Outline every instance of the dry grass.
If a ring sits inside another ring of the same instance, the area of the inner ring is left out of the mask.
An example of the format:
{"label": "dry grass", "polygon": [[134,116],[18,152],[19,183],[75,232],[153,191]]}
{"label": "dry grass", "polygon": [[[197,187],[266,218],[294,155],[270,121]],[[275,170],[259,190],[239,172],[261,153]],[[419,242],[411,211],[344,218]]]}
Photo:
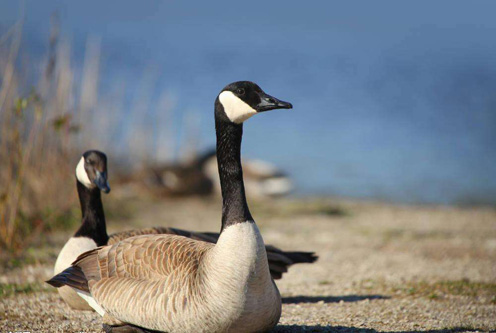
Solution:
{"label": "dry grass", "polygon": [[72,191],[61,186],[70,176],[69,169],[62,167],[66,165],[71,145],[71,137],[76,130],[67,107],[69,98],[67,70],[57,59],[57,33],[54,29],[50,42],[49,56],[44,67],[44,72],[37,86],[27,93],[22,81],[24,77],[17,64],[21,35],[21,25],[17,24],[3,39],[0,52],[0,69],[3,80],[0,92],[0,178],[3,185],[0,195],[0,246],[12,253],[18,255],[46,229],[53,225],[61,217],[69,215],[73,200]]}
{"label": "dry grass", "polygon": [[[100,71],[100,43],[98,39],[88,40],[83,67],[78,70],[72,63],[70,45],[60,37],[57,21],[54,16],[45,59],[39,63],[22,54],[21,43],[22,24],[17,24],[0,36],[0,140],[0,197],[0,248],[7,250],[7,256],[19,256],[50,229],[72,226],[79,213],[73,210],[77,203],[74,184],[73,171],[79,154],[89,149],[98,149],[110,153],[111,162],[119,159],[121,166],[132,160],[148,161],[159,155],[164,156],[164,147],[151,144],[157,134],[150,136],[149,125],[132,120],[142,118],[138,116],[151,107],[145,91],[135,97],[134,107],[129,110],[122,108],[123,86],[121,82],[116,82],[116,88],[107,96],[98,96],[98,87]],[[161,121],[166,121],[170,106],[167,95],[163,92],[157,108],[165,116]],[[113,163],[111,172],[117,172],[117,163]],[[129,129],[124,133],[118,132],[124,127]],[[117,147],[111,140],[120,142]],[[30,66],[23,66],[27,62]],[[123,123],[127,119],[130,123]]]}

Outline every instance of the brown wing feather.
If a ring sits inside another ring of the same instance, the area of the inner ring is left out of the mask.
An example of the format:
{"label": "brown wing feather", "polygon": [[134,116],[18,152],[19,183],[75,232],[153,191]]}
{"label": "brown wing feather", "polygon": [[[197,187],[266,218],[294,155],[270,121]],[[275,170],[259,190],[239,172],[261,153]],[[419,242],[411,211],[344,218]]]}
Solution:
{"label": "brown wing feather", "polygon": [[198,262],[205,252],[214,246],[210,243],[196,241],[188,238],[167,234],[165,235],[145,235],[128,238],[112,246],[106,246],[83,254],[74,262],[74,266],[80,267],[90,284],[92,280],[98,281],[115,277],[125,277],[137,279],[162,279],[175,270],[189,269],[191,261]]}
{"label": "brown wing feather", "polygon": [[[179,311],[184,311],[187,304],[194,306],[201,301],[201,296],[191,292],[202,280],[201,274],[203,258],[209,250],[213,248],[214,244],[195,240],[175,235],[143,235],[125,239],[115,245],[102,247],[86,252],[79,257],[70,267],[47,282],[56,287],[67,285],[91,293],[91,297],[106,311],[106,316],[139,324],[144,327],[150,323],[145,319],[151,317],[168,319],[164,315],[170,316]],[[138,308],[133,305],[140,304]]]}
{"label": "brown wing feather", "polygon": [[187,237],[192,239],[199,240],[212,243],[216,243],[220,234],[206,232],[206,233],[195,232],[179,229],[167,227],[150,227],[152,228],[147,228],[130,230],[122,232],[115,233],[109,236],[109,240],[107,244],[112,245],[118,243],[118,242],[127,238],[141,235],[162,234],[177,235]]}
{"label": "brown wing feather", "polygon": [[[266,249],[268,258],[271,275],[274,279],[280,279],[285,272],[287,272],[289,267],[295,264],[302,263],[312,263],[316,261],[318,257],[312,252],[289,252],[283,251],[271,245],[266,245]],[[107,245],[112,245],[127,238],[140,235],[155,234],[155,235],[164,234],[183,236],[191,239],[198,240],[215,244],[220,236],[218,233],[208,232],[194,232],[175,228],[165,227],[155,227],[151,228],[137,229],[111,234]]]}

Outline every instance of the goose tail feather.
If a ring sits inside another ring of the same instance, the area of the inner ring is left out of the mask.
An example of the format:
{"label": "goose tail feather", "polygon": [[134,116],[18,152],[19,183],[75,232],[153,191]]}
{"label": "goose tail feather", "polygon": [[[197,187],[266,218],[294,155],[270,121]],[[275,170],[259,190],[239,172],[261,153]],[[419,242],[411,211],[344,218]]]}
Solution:
{"label": "goose tail feather", "polygon": [[269,265],[270,272],[273,279],[278,279],[282,278],[282,275],[287,272],[289,267],[295,264],[304,263],[312,263],[316,261],[319,257],[313,252],[286,252],[274,247],[270,245],[267,245],[266,248]]}
{"label": "goose tail feather", "polygon": [[284,252],[284,255],[288,257],[292,262],[293,264],[302,263],[313,263],[318,260],[318,256],[313,252]]}
{"label": "goose tail feather", "polygon": [[88,282],[81,268],[77,266],[71,266],[60,273],[56,275],[46,282],[54,287],[59,288],[63,286],[68,286],[78,290],[84,291],[89,293],[89,289]]}

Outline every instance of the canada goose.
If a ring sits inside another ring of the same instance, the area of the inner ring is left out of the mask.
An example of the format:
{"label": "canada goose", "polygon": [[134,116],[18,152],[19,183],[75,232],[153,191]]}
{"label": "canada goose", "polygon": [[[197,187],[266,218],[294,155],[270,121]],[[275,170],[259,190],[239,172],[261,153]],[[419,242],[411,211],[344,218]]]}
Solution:
{"label": "canada goose", "polygon": [[[55,264],[54,270],[54,274],[58,274],[71,265],[77,258],[82,253],[93,249],[99,246],[106,245],[109,239],[106,229],[104,212],[100,192],[109,193],[110,189],[107,180],[107,160],[106,155],[101,152],[94,150],[90,150],[83,154],[76,168],[76,180],[77,188],[82,214],[82,222],[80,227],[64,246],[60,252]],[[72,308],[80,310],[93,310],[74,290],[69,287],[63,287],[58,289],[60,295]]]}
{"label": "canada goose", "polygon": [[279,100],[264,93],[259,86],[251,82],[243,81],[230,84],[223,89],[215,101],[215,117],[217,140],[217,154],[223,201],[221,233],[216,244],[209,243],[175,235],[145,235],[128,238],[111,246],[100,247],[82,254],[71,266],[47,282],[56,287],[71,286],[103,317],[105,323],[111,325],[124,325],[169,332],[251,332],[268,331],[277,324],[281,313],[281,299],[278,289],[270,275],[264,242],[246,202],[240,156],[243,122],[255,114],[275,109],[292,108],[291,104]]}

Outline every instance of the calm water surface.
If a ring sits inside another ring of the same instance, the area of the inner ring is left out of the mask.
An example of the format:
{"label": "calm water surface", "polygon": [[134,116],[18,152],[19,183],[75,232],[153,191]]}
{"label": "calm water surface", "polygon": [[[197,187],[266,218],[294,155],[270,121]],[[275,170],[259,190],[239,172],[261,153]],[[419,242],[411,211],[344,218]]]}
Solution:
{"label": "calm water surface", "polygon": [[[213,116],[213,99],[221,88],[229,82],[244,79],[256,81],[270,94],[293,103],[295,109],[276,111],[252,118],[245,128],[244,155],[273,162],[294,176],[299,194],[328,194],[409,202],[450,203],[496,203],[496,33],[496,3],[489,1],[467,2],[463,1],[411,2],[384,1],[368,2],[251,2],[238,5],[232,2],[189,2],[151,1],[144,3],[121,1],[99,2],[33,1],[24,1],[24,47],[33,59],[45,55],[50,13],[58,11],[64,35],[72,41],[75,66],[81,68],[87,37],[101,37],[102,52],[100,92],[104,95],[115,89],[116,82],[124,83],[126,99],[131,100],[146,89],[152,105],[157,105],[161,91],[168,91],[175,101],[175,123],[178,127],[187,119],[198,125],[201,147],[214,145]],[[21,2],[5,1],[0,4],[0,21],[2,32],[19,17]],[[147,119],[160,126],[156,108],[150,107],[146,114]]]}

